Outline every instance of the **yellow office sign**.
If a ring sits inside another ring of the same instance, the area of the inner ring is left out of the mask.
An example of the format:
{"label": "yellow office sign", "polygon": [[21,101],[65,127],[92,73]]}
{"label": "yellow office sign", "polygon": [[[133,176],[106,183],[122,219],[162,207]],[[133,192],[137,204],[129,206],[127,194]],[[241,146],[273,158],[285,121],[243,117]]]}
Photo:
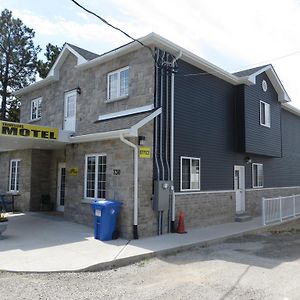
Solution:
{"label": "yellow office sign", "polygon": [[151,148],[149,147],[140,146],[139,149],[139,157],[142,158],[151,158]]}
{"label": "yellow office sign", "polygon": [[0,121],[0,135],[5,136],[13,136],[18,137],[33,138],[51,140],[57,140],[58,138],[58,129],[56,128],[52,128],[27,124],[21,123],[16,123],[10,122]]}

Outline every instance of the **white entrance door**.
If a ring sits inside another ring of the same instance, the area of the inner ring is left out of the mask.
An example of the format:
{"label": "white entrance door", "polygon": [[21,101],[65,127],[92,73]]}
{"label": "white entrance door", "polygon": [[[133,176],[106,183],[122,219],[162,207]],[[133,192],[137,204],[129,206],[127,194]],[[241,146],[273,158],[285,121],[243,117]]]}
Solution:
{"label": "white entrance door", "polygon": [[243,166],[234,166],[234,189],[236,193],[236,212],[244,212],[245,210],[245,167]]}
{"label": "white entrance door", "polygon": [[75,91],[70,91],[72,92],[68,92],[65,94],[64,105],[64,130],[71,131],[75,132],[76,118],[76,98],[77,92]]}
{"label": "white entrance door", "polygon": [[65,187],[66,169],[66,164],[64,163],[59,163],[58,167],[57,188],[57,203],[56,207],[57,211],[64,211],[65,193]]}

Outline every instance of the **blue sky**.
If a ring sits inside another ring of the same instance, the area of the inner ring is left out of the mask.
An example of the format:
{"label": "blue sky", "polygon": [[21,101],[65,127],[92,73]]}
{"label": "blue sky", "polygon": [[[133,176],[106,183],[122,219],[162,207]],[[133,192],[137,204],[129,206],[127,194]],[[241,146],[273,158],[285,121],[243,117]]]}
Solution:
{"label": "blue sky", "polygon": [[[272,63],[281,80],[292,100],[293,105],[300,108],[300,86],[298,82],[298,71],[300,67],[300,0],[254,0],[250,1],[232,0],[191,0],[187,1],[173,0],[77,0],[83,5],[99,14],[115,25],[120,27],[135,37],[141,37],[153,31],[189,50],[203,58],[230,72],[263,64]],[[45,49],[45,45],[49,42],[59,45],[68,42],[97,53],[102,53],[129,41],[126,37],[103,24],[96,18],[84,12],[69,0],[38,1],[30,0],[0,0],[0,9],[8,8],[28,26],[34,29],[36,33],[35,42]],[[299,53],[285,56],[298,51]]]}

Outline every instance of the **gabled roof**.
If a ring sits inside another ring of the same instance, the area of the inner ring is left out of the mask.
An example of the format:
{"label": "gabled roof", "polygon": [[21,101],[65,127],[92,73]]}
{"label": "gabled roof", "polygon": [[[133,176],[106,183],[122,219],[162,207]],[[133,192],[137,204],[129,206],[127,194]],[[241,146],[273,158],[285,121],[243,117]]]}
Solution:
{"label": "gabled roof", "polygon": [[254,68],[242,70],[234,73],[232,73],[236,76],[241,77],[248,76],[258,71],[267,66],[269,65],[262,65],[264,66],[259,66]]}
{"label": "gabled roof", "polygon": [[266,65],[234,73],[242,79],[243,78],[248,78],[246,79],[253,83],[251,84],[256,84],[256,77],[264,72],[266,73],[278,95],[278,101],[282,103],[290,102],[291,101],[280,80],[272,65],[270,64]]}
{"label": "gabled roof", "polygon": [[[266,72],[278,94],[280,102],[288,102],[290,99],[279,79],[272,66],[268,65],[246,70],[232,74],[220,68],[178,45],[177,45],[155,33],[151,33],[146,36],[139,39],[140,42],[147,46],[154,46],[166,51],[199,68],[206,72],[234,85],[244,84],[249,85],[255,84],[257,75]],[[35,89],[46,85],[54,81],[58,80],[60,67],[69,53],[73,53],[77,58],[77,68],[83,70],[99,65],[112,60],[118,57],[134,51],[144,46],[137,42],[131,42],[127,44],[98,56],[97,54],[90,52],[86,50],[70,44],[65,44],[63,49],[49,73],[46,79],[40,81],[18,91],[14,94],[20,95]]]}
{"label": "gabled roof", "polygon": [[76,46],[69,43],[65,43],[68,45],[72,48],[79,54],[83,57],[88,61],[95,59],[96,58],[100,56],[97,54],[84,49]]}

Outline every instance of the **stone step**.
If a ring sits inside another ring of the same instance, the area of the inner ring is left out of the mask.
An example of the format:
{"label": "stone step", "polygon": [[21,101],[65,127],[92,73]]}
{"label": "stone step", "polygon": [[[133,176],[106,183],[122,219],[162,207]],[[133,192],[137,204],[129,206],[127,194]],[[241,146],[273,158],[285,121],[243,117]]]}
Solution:
{"label": "stone step", "polygon": [[236,214],[235,218],[235,222],[246,222],[252,220],[252,216],[249,215],[245,213],[240,213],[242,214]]}

